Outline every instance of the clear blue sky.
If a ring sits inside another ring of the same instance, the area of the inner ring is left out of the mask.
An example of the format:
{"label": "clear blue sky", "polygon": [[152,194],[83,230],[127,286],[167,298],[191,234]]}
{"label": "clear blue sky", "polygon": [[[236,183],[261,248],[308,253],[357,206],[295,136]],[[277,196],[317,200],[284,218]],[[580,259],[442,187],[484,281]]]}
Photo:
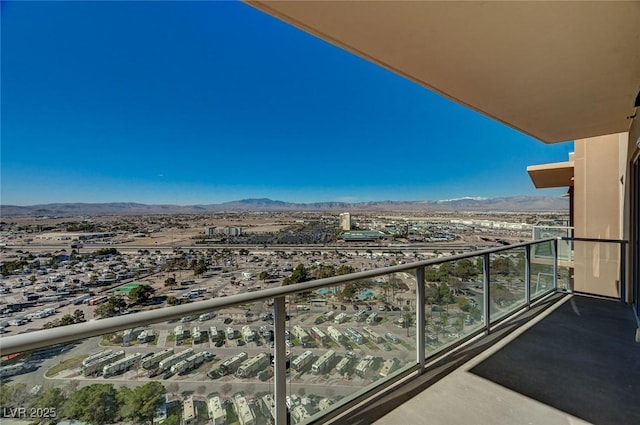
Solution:
{"label": "clear blue sky", "polygon": [[433,200],[467,196],[506,196],[524,194],[560,195],[562,190],[535,191],[525,171],[527,165],[565,160],[574,143],[547,145],[454,103],[392,73],[240,3],[216,2],[13,2],[2,2],[2,78],[1,203],[23,205],[56,202],[105,202],[126,201],[147,203],[202,204],[263,197],[287,201]]}

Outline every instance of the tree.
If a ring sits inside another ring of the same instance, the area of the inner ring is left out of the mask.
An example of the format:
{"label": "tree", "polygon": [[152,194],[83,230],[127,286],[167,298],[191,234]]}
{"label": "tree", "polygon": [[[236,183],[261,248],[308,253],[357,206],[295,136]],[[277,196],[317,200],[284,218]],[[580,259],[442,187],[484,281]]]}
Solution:
{"label": "tree", "polygon": [[403,328],[404,326],[407,330],[407,336],[409,336],[409,329],[411,325],[413,319],[413,315],[410,311],[406,311],[402,313],[403,323]]}
{"label": "tree", "polygon": [[264,281],[270,277],[270,273],[268,271],[264,270],[259,273],[258,278],[263,281]]}
{"label": "tree", "polygon": [[437,271],[434,266],[429,266],[425,268],[425,280],[428,282],[434,282],[438,281],[438,276]]}
{"label": "tree", "polygon": [[59,326],[64,326],[76,323],[75,320],[74,316],[73,316],[69,314],[65,315],[60,319]]}
{"label": "tree", "polygon": [[469,259],[464,259],[457,261],[455,267],[453,271],[454,276],[458,277],[462,279],[468,279],[476,275],[478,271],[475,264]]}
{"label": "tree", "polygon": [[449,276],[448,283],[449,287],[453,290],[454,294],[459,294],[460,292],[464,287],[465,286],[461,279],[461,278],[451,276],[450,278]]}
{"label": "tree", "polygon": [[75,319],[75,323],[79,323],[84,322],[86,321],[83,310],[77,309],[76,309],[73,314],[73,315]]}
{"label": "tree", "polygon": [[101,318],[110,317],[117,315],[126,308],[126,302],[122,298],[113,296],[109,298],[107,302],[99,306],[94,312],[94,316]]}
{"label": "tree", "polygon": [[13,385],[9,385],[2,383],[0,386],[0,406],[22,406],[26,405],[26,401],[28,397],[28,392],[26,384],[22,383],[18,383]]}
{"label": "tree", "polygon": [[128,296],[129,300],[136,304],[143,304],[149,300],[155,293],[155,289],[148,285],[139,285],[134,288],[129,292]]}
{"label": "tree", "polygon": [[463,311],[468,312],[471,307],[470,301],[466,298],[461,296],[459,296],[455,298],[456,304],[458,304],[460,310]]}
{"label": "tree", "polygon": [[497,257],[492,261],[490,266],[491,268],[491,272],[497,274],[501,274],[505,275],[509,273],[511,263],[509,259],[505,257]]}
{"label": "tree", "polygon": [[165,282],[165,287],[172,287],[177,285],[177,282],[174,274],[173,276],[166,279]]}
{"label": "tree", "polygon": [[355,287],[353,283],[349,282],[344,285],[344,288],[342,292],[342,296],[344,300],[352,300],[356,292],[356,291]]}
{"label": "tree", "polygon": [[174,296],[168,296],[166,300],[166,303],[169,305],[177,305],[181,304],[181,300],[180,300]]}
{"label": "tree", "polygon": [[116,398],[119,406],[119,414],[121,418],[126,420],[133,421],[136,419],[136,405],[135,401],[134,392],[131,388],[124,386],[117,390]]}
{"label": "tree", "polygon": [[79,389],[69,398],[65,404],[63,409],[65,416],[70,418],[85,421],[97,425],[101,425],[114,422],[118,413],[118,403],[116,397],[116,391],[112,384],[94,384]]}
{"label": "tree", "polygon": [[163,385],[158,382],[153,381],[147,383],[132,390],[126,387],[121,388],[118,392],[118,399],[120,402],[120,411],[123,417],[134,422],[145,422],[152,423],[154,415],[162,400],[166,391]]}
{"label": "tree", "polygon": [[294,270],[290,276],[284,279],[283,286],[307,281],[309,280],[308,274],[307,270],[303,264],[299,264]]}
{"label": "tree", "polygon": [[205,273],[207,270],[206,263],[205,265],[204,259],[200,258],[196,263],[193,268],[194,274],[195,276],[199,276]]}
{"label": "tree", "polygon": [[53,409],[57,412],[61,411],[66,399],[64,392],[61,388],[51,387],[53,388],[49,388],[39,395],[38,397],[34,402],[32,407],[36,408],[44,408]]}
{"label": "tree", "polygon": [[354,267],[347,265],[343,265],[345,264],[341,265],[336,269],[336,275],[340,276],[343,275],[354,273],[356,271]]}
{"label": "tree", "polygon": [[170,415],[161,423],[164,425],[180,425],[181,423],[181,417],[176,413],[174,413]]}

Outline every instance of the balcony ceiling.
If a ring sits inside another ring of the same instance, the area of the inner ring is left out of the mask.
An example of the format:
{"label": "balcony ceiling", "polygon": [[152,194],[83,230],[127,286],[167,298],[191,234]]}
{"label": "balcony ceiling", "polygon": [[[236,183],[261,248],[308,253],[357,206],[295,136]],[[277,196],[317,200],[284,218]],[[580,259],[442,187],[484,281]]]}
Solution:
{"label": "balcony ceiling", "polygon": [[640,88],[640,2],[511,2],[405,1],[401,2],[353,1],[247,1],[250,5],[416,82],[460,103],[546,142],[556,142],[628,131],[635,98]]}
{"label": "balcony ceiling", "polygon": [[552,188],[573,186],[574,168],[574,161],[568,161],[566,162],[554,163],[548,164],[528,166],[527,171],[536,188]]}

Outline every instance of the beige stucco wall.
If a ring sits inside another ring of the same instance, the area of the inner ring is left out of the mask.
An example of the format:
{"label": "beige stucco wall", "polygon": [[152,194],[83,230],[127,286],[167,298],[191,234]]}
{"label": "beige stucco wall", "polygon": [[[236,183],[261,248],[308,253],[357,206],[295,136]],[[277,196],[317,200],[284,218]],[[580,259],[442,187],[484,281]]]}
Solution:
{"label": "beige stucco wall", "polygon": [[[626,177],[626,161],[621,161],[621,155],[626,156],[626,147],[628,143],[628,132],[603,136],[576,140],[574,160],[575,167],[574,190],[575,213],[574,218],[575,238],[621,239],[624,208],[624,181]],[[619,244],[606,243],[575,242],[575,257],[574,290],[619,297]]]}

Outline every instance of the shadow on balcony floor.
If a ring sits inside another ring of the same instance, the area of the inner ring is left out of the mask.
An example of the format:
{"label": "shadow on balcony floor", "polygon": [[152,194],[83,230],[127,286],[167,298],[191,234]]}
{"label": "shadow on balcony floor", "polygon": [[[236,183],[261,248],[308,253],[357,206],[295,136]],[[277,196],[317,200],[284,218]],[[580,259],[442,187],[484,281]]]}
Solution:
{"label": "shadow on balcony floor", "polygon": [[544,404],[594,424],[640,424],[640,345],[634,342],[636,323],[631,310],[613,301],[574,296],[548,316],[501,349],[472,368],[469,372]]}
{"label": "shadow on balcony floor", "polygon": [[528,424],[541,425],[616,424],[640,424],[640,344],[634,343],[636,323],[631,311],[615,302],[584,297],[556,294],[522,315],[496,328],[492,333],[429,367],[426,373],[401,385],[398,389],[358,410],[340,423],[387,425],[428,423],[432,425],[499,425]]}

